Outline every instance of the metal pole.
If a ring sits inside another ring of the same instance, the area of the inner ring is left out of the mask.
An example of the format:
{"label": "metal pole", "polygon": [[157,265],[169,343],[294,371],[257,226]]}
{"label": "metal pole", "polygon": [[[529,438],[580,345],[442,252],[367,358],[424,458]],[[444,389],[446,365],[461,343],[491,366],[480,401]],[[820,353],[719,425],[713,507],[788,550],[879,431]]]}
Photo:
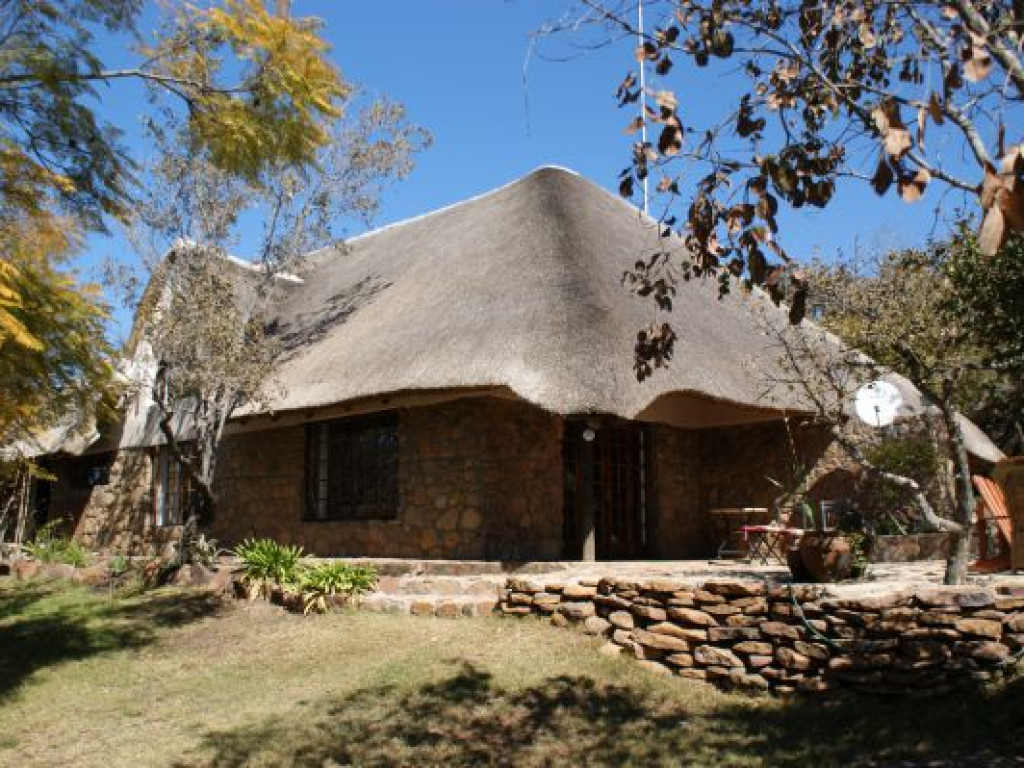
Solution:
{"label": "metal pole", "polygon": [[[645,84],[645,67],[646,57],[642,54],[639,58],[639,78],[640,94],[639,105],[641,125],[641,148],[645,153],[647,140],[645,105],[646,101]],[[643,0],[638,0],[638,47],[643,50],[644,38]],[[643,213],[648,215],[648,174],[642,179],[643,195]]]}

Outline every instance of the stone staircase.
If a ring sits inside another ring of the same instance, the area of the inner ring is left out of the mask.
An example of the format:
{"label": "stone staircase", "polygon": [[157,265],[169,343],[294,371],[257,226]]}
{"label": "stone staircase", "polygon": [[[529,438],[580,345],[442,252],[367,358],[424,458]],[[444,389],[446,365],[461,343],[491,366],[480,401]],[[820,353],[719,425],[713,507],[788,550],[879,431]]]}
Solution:
{"label": "stone staircase", "polygon": [[533,563],[511,566],[495,561],[391,560],[366,560],[379,573],[377,591],[361,598],[359,607],[364,610],[446,618],[474,617],[490,615],[497,608],[503,587],[512,573],[535,573],[557,569],[560,564],[546,563]]}

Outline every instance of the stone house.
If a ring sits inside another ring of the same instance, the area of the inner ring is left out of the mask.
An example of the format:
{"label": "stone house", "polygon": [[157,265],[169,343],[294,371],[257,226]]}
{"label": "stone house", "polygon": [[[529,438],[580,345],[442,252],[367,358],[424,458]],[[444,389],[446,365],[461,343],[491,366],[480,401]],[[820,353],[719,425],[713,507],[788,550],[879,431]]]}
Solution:
{"label": "stone house", "polygon": [[[485,195],[352,239],[344,249],[313,252],[300,278],[289,283],[276,322],[291,348],[279,365],[280,396],[266,412],[247,412],[231,423],[218,468],[218,511],[205,526],[225,546],[255,535],[301,544],[316,555],[517,560],[681,558],[707,557],[716,549],[708,509],[768,505],[779,492],[768,478],[785,478],[795,459],[822,472],[837,464],[837,452],[822,429],[800,425],[803,408],[787,391],[764,394],[764,374],[776,366],[754,314],[775,309],[759,295],[718,297],[714,285],[681,281],[670,316],[680,336],[672,365],[639,383],[631,367],[637,330],[665,317],[622,285],[623,270],[661,246],[656,227],[631,206],[570,171],[546,167]],[[50,516],[71,520],[76,535],[93,547],[140,550],[173,538],[181,521],[183,484],[143,402],[135,402],[119,427],[83,450],[54,452],[49,462],[59,479],[44,491]],[[999,452],[976,428],[969,435],[973,452],[990,458]]]}

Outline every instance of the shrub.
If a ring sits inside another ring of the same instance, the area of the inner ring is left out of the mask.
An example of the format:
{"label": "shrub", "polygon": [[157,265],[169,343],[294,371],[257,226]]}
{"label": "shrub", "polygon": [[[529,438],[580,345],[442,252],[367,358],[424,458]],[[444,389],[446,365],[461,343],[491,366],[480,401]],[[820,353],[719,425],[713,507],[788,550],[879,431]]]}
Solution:
{"label": "shrub", "polygon": [[301,571],[300,563],[303,553],[302,546],[281,544],[269,539],[247,539],[234,550],[234,554],[242,561],[243,573],[243,581],[255,590],[257,594],[266,594],[274,586],[293,587],[298,584]]}
{"label": "shrub", "polygon": [[115,577],[119,577],[125,574],[129,569],[131,564],[129,559],[124,553],[118,553],[112,557],[108,564],[108,569],[111,575]]}
{"label": "shrub", "polygon": [[26,550],[29,556],[43,563],[56,564],[66,564],[78,567],[85,567],[89,561],[89,554],[81,544],[77,541],[59,534],[59,522],[53,521],[40,528],[33,541],[26,545]]}
{"label": "shrub", "polygon": [[325,612],[327,608],[327,598],[333,595],[354,596],[372,590],[376,583],[376,572],[372,567],[352,565],[344,563],[322,563],[302,572],[300,582],[305,613],[316,612]]}

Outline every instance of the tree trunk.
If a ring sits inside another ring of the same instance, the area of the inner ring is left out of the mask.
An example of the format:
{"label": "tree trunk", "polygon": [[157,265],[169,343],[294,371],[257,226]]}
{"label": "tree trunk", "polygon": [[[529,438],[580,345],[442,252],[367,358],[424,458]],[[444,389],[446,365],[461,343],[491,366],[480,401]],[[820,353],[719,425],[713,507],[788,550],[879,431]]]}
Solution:
{"label": "tree trunk", "polygon": [[969,461],[966,448],[951,399],[946,391],[940,405],[949,453],[953,460],[956,474],[954,483],[955,499],[955,519],[960,527],[959,531],[951,534],[950,552],[947,561],[944,583],[952,585],[965,583],[970,553],[970,534],[974,503],[971,481]]}

